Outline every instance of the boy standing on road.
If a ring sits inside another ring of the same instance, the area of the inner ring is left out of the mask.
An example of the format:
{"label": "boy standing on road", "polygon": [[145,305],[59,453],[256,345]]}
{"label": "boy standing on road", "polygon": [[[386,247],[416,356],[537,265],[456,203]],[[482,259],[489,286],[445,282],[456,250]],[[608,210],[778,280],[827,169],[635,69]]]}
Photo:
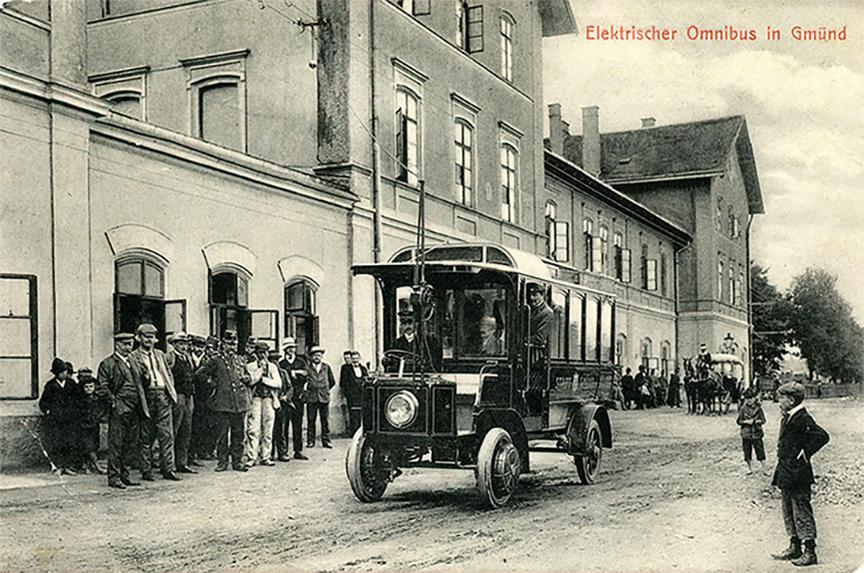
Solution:
{"label": "boy standing on road", "polygon": [[803,406],[805,387],[799,383],[789,382],[777,388],[778,404],[783,415],[781,423],[777,449],[777,466],[771,483],[781,489],[783,514],[786,531],[790,538],[790,546],[783,553],[772,555],[777,560],[791,560],[795,566],[808,566],[818,563],[815,551],[816,527],[811,502],[811,486],[814,482],[813,472],[810,460],[829,440],[829,435],[813,419]]}
{"label": "boy standing on road", "polygon": [[760,464],[763,473],[768,473],[765,464],[765,452],[763,438],[763,426],[766,420],[762,407],[757,398],[754,388],[748,388],[744,393],[744,403],[738,412],[737,423],[740,427],[745,462],[748,467],[748,475],[753,473],[752,455],[755,450],[757,460]]}

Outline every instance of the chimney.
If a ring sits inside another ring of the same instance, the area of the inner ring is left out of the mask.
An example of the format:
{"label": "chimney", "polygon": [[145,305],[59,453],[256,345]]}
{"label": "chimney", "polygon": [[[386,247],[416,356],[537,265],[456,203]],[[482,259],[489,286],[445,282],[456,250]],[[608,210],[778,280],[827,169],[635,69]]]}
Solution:
{"label": "chimney", "polygon": [[564,133],[562,127],[561,105],[557,103],[548,104],[549,130],[549,134],[550,150],[559,156],[563,154]]}
{"label": "chimney", "polygon": [[601,158],[601,149],[599,127],[599,110],[597,106],[582,107],[582,132],[583,136],[582,147],[582,168],[589,173],[595,176],[599,176],[600,172]]}
{"label": "chimney", "polygon": [[641,128],[650,128],[655,126],[656,124],[656,119],[653,117],[644,117],[646,118],[641,118]]}

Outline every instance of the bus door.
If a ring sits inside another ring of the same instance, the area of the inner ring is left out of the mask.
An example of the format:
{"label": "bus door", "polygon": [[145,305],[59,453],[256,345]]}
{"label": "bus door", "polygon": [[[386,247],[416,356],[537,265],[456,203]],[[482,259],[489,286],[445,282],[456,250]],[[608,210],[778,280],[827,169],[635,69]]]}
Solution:
{"label": "bus door", "polygon": [[524,333],[527,351],[527,364],[525,398],[528,417],[545,416],[548,411],[548,403],[550,372],[549,348],[553,319],[553,312],[549,305],[549,287],[541,283],[526,283],[526,299],[523,307],[526,318],[524,322]]}

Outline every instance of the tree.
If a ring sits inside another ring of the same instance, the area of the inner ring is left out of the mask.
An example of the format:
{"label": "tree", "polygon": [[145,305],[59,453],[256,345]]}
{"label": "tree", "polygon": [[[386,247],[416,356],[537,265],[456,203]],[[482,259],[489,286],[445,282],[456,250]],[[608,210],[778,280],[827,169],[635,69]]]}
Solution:
{"label": "tree", "polygon": [[864,376],[864,334],[852,315],[851,307],[842,297],[836,288],[836,277],[824,270],[810,268],[794,279],[788,293],[790,305],[789,324],[793,334],[793,342],[800,348],[802,357],[806,360],[810,373],[824,375],[835,381],[861,381]]}
{"label": "tree", "polygon": [[753,330],[752,345],[752,353],[754,374],[758,376],[766,376],[779,369],[786,347],[789,342],[789,303],[768,279],[767,270],[756,263],[751,263],[751,301]]}

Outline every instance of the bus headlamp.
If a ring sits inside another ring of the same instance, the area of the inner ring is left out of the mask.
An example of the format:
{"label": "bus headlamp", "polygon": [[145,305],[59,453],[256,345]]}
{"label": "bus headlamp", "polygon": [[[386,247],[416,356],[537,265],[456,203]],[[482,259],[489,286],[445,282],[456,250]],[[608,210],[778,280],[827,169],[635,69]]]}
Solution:
{"label": "bus headlamp", "polygon": [[400,391],[389,398],[386,403],[385,410],[385,417],[388,423],[397,428],[404,428],[410,425],[416,420],[419,407],[419,403],[415,395],[407,391]]}

